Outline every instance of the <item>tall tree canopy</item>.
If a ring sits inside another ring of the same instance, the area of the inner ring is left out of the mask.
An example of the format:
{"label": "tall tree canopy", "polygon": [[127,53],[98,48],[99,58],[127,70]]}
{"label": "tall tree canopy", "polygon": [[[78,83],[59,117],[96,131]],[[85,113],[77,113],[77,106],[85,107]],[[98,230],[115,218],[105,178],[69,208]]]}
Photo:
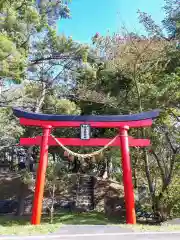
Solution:
{"label": "tall tree canopy", "polygon": [[[136,137],[144,137],[149,136],[152,140],[152,148],[148,150],[132,149],[132,158],[134,185],[139,186],[144,183],[148,186],[153,210],[160,213],[161,220],[165,218],[180,207],[178,203],[179,196],[176,192],[178,182],[180,141],[179,137],[180,101],[180,9],[179,0],[166,1],[165,10],[166,15],[161,25],[156,24],[149,14],[139,11],[139,19],[146,29],[146,36],[138,35],[123,28],[121,33],[116,33],[112,35],[102,36],[97,32],[93,38],[93,46],[84,45],[76,42],[70,37],[57,34],[56,27],[57,20],[70,17],[69,5],[70,1],[56,0],[21,0],[17,1],[5,0],[0,2],[0,77],[2,82],[7,83],[8,79],[16,83],[21,83],[18,87],[14,85],[8,90],[1,91],[0,102],[5,108],[0,110],[1,121],[0,142],[3,147],[16,143],[20,134],[27,136],[37,135],[39,130],[31,129],[25,130],[16,127],[17,122],[12,116],[10,106],[19,106],[35,112],[73,114],[129,114],[158,108],[162,110],[160,118],[154,124],[152,130],[131,130],[130,134]],[[109,171],[111,164],[115,170],[117,179],[121,181],[121,172],[119,166],[119,151],[113,149],[106,152],[98,163],[93,160],[93,164],[88,164],[88,174],[93,169],[98,169],[101,177],[108,167],[108,176],[112,176]],[[110,137],[115,135],[115,130],[109,129],[93,130],[94,136],[105,136]],[[67,136],[78,135],[78,131],[59,129],[54,134]],[[50,148],[50,152],[55,159],[62,160],[63,156],[61,149]],[[37,149],[31,148],[28,153],[36,160],[38,153]]]}
{"label": "tall tree canopy", "polygon": [[26,68],[28,64],[28,59],[30,47],[31,42],[34,37],[39,37],[43,34],[47,34],[47,32],[51,32],[56,23],[59,18],[66,18],[70,17],[70,13],[69,9],[67,5],[68,1],[45,1],[25,0],[15,1],[5,0],[0,2],[0,20],[0,58],[1,64],[0,73],[1,79],[9,79],[15,81],[21,81],[26,75]]}

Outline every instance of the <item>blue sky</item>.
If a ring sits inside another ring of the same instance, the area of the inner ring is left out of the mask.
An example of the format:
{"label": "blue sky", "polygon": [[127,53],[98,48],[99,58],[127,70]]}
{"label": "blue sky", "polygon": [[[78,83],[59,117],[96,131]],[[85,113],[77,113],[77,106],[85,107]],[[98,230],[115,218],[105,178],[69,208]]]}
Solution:
{"label": "blue sky", "polygon": [[152,15],[153,19],[158,23],[164,18],[164,13],[162,9],[164,4],[164,0],[72,0],[70,6],[72,18],[69,20],[60,20],[58,23],[58,32],[73,37],[73,40],[89,43],[91,42],[91,37],[97,32],[103,35],[107,33],[108,29],[111,32],[117,32],[124,23],[129,31],[135,31],[139,33],[143,33],[143,27],[138,23],[137,10],[139,9],[148,13]]}

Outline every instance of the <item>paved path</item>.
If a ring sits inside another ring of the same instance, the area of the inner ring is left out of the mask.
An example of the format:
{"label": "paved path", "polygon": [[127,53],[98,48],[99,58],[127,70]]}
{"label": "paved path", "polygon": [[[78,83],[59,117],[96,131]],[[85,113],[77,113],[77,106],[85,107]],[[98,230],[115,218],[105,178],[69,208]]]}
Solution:
{"label": "paved path", "polygon": [[[161,234],[157,233],[135,233],[131,232],[133,233],[112,233],[96,234],[82,235],[66,236],[66,237],[61,235],[61,237],[56,239],[66,240],[106,240],[121,240],[119,239],[128,240],[148,240],[146,239],[153,240],[179,240],[180,238],[180,232],[172,234],[174,233],[169,234],[165,233]],[[52,240],[56,240],[55,239],[55,238],[53,239],[52,237]]]}
{"label": "paved path", "polygon": [[142,233],[137,233],[131,232],[133,233],[128,232],[130,233],[112,233],[92,234],[76,234],[66,235],[68,234],[60,235],[37,236],[19,237],[18,236],[12,237],[0,237],[1,240],[85,240],[121,240],[119,239],[126,240],[174,240],[179,240],[180,238],[180,232],[171,232],[173,233],[166,232],[162,233],[158,232],[154,233],[150,232]]}
{"label": "paved path", "polygon": [[133,230],[129,228],[123,228],[119,226],[112,226],[100,225],[96,226],[76,225],[67,225],[69,226],[64,226],[60,228],[59,232],[55,234],[51,234],[44,236],[32,236],[22,237],[14,236],[1,237],[0,235],[0,240],[121,240],[119,239],[128,240],[148,240],[146,239],[155,240],[180,240],[180,232],[133,232]]}
{"label": "paved path", "polygon": [[171,234],[161,233],[141,233],[143,232],[136,233],[130,228],[124,228],[119,226],[107,225],[67,225],[62,227],[61,227],[58,233],[59,235],[60,233],[60,238],[57,237],[56,239],[67,240],[121,240],[119,239],[127,240],[143,240],[147,239],[158,240],[168,240],[170,239],[175,240],[179,239],[180,240],[180,232],[178,233]]}
{"label": "paved path", "polygon": [[132,232],[134,231],[130,228],[125,228],[115,225],[65,225],[61,227],[57,233],[61,235],[72,234],[72,235],[77,234],[97,234],[114,233],[123,233]]}

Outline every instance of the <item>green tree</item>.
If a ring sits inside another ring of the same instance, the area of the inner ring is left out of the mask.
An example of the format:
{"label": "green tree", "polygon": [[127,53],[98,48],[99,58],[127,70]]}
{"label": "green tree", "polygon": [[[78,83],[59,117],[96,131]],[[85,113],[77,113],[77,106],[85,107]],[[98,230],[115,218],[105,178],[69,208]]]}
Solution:
{"label": "green tree", "polygon": [[67,188],[68,186],[68,171],[67,167],[63,164],[62,159],[60,162],[56,162],[50,161],[49,162],[46,175],[46,183],[45,188],[48,192],[50,196],[51,201],[51,205],[47,204],[47,207],[49,211],[50,215],[50,222],[53,223],[54,215],[54,208],[56,201],[56,193],[60,190],[58,189]]}
{"label": "green tree", "polygon": [[17,82],[21,81],[26,75],[26,68],[28,64],[28,60],[31,43],[33,38],[39,37],[46,33],[54,28],[55,22],[60,18],[70,18],[70,12],[67,4],[70,1],[49,1],[21,0],[17,2],[8,0],[0,2],[1,17],[0,30],[0,53],[1,67],[0,73],[1,79],[8,79],[13,80]]}
{"label": "green tree", "polygon": [[[179,136],[177,126],[179,119],[179,76],[179,49],[177,48],[178,34],[174,36],[165,36],[159,26],[155,25],[152,19],[146,14],[141,13],[140,18],[144,24],[149,33],[149,37],[139,36],[133,33],[128,33],[125,28],[122,35],[116,34],[112,36],[103,37],[96,34],[93,40],[97,48],[97,52],[104,56],[105,64],[114,71],[119,71],[123,82],[126,78],[129,82],[127,95],[123,98],[121,85],[117,82],[119,86],[119,92],[115,93],[119,103],[118,107],[121,114],[124,109],[129,113],[157,108],[161,108],[162,112],[160,120],[153,126],[153,131],[158,135],[153,139],[153,132],[148,132],[148,136],[152,137],[154,149],[152,155],[145,150],[139,155],[140,159],[144,160],[139,170],[142,177],[147,179],[151,197],[153,209],[159,216],[160,220],[166,219],[168,214],[170,214],[165,206],[165,201],[164,197],[168,187],[170,190],[171,183],[176,176],[174,171],[178,168],[179,144]],[[176,32],[178,33],[178,9],[177,7],[175,18],[173,18],[173,24],[177,27]],[[165,20],[171,23],[172,19],[169,18],[174,9],[168,7],[167,16]],[[147,131],[138,132],[133,132],[138,137],[147,135]],[[107,87],[113,86],[114,82],[109,79]],[[163,158],[167,160],[165,165],[159,165]],[[166,172],[166,178],[159,178],[160,174]],[[142,174],[142,168],[144,168],[146,175]],[[157,144],[157,138],[161,140]],[[116,92],[110,92],[111,95]],[[173,205],[171,200],[171,209]],[[133,165],[135,160],[137,159],[133,159]],[[163,144],[162,139],[164,139],[164,144]],[[162,152],[159,152],[160,148]]]}

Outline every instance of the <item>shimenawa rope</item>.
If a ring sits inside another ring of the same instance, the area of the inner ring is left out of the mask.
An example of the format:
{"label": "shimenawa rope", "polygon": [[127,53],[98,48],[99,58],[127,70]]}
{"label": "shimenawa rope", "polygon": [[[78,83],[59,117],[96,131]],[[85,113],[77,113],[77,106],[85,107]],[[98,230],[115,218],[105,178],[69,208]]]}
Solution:
{"label": "shimenawa rope", "polygon": [[51,135],[58,145],[62,147],[63,150],[64,148],[65,152],[66,150],[68,154],[76,157],[81,158],[83,159],[92,157],[97,155],[101,153],[111,145],[119,136],[119,135],[116,136],[102,148],[98,150],[91,153],[83,154],[77,153],[69,149],[62,144],[56,137],[51,134]]}

